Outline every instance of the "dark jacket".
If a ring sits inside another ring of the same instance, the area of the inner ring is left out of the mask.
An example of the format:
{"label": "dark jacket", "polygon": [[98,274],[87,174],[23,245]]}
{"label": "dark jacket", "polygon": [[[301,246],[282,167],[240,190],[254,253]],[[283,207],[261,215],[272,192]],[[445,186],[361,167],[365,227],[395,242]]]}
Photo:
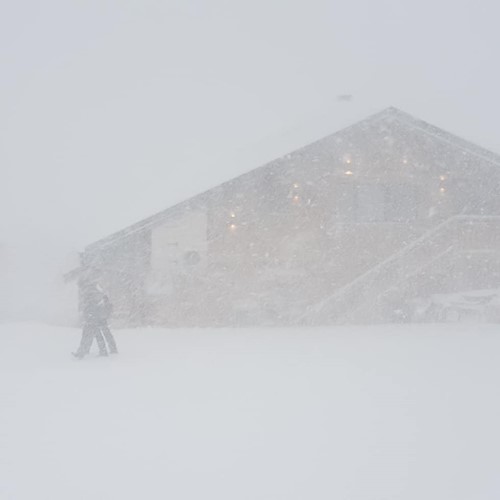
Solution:
{"label": "dark jacket", "polygon": [[103,294],[97,306],[97,316],[100,322],[103,323],[107,322],[110,318],[113,310],[113,307],[108,296],[105,294]]}
{"label": "dark jacket", "polygon": [[94,284],[85,284],[81,289],[81,310],[83,322],[90,325],[98,325],[102,320],[103,315],[102,311],[101,302],[103,298],[103,292]]}

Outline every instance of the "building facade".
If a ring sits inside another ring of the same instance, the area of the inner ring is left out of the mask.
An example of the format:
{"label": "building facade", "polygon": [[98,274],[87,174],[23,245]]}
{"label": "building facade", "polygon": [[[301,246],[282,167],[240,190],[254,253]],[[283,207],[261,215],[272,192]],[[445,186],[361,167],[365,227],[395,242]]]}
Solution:
{"label": "building facade", "polygon": [[82,254],[80,276],[99,281],[108,291],[115,306],[116,322],[123,325],[210,326],[266,324],[280,325],[391,321],[409,317],[412,300],[432,294],[500,286],[500,157],[392,108],[234,179],[88,246]]}

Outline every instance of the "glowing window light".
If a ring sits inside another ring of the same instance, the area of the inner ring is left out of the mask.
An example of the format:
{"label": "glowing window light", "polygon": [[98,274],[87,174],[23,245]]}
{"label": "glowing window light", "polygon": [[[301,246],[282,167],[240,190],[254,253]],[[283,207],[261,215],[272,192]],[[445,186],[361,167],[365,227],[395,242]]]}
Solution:
{"label": "glowing window light", "polygon": [[343,160],[346,164],[350,164],[352,163],[352,159],[351,154],[347,153],[343,155]]}

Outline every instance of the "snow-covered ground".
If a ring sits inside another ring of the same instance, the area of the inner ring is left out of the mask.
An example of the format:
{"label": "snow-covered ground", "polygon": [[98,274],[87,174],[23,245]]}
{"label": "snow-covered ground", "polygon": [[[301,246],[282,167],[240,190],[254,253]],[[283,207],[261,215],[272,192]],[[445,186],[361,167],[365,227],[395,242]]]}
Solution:
{"label": "snow-covered ground", "polygon": [[69,353],[78,346],[79,330],[26,324],[0,326],[0,500],[166,500],[203,499],[226,500],[498,500],[500,496],[500,325],[345,327],[311,329],[133,330],[115,332],[121,353],[116,357],[74,361]]}

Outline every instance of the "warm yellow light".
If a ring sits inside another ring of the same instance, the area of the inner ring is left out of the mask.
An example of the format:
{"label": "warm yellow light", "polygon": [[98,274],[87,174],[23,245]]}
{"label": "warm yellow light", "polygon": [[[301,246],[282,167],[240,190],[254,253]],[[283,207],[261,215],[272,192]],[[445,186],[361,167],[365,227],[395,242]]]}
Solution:
{"label": "warm yellow light", "polygon": [[293,186],[296,190],[297,189],[301,186],[297,183],[294,183]]}
{"label": "warm yellow light", "polygon": [[298,202],[300,199],[301,198],[297,195],[296,194],[293,198],[294,203],[295,202]]}
{"label": "warm yellow light", "polygon": [[343,159],[346,164],[350,164],[352,163],[352,159],[351,154],[347,153],[343,155]]}
{"label": "warm yellow light", "polygon": [[446,189],[443,187],[441,187],[439,191],[441,192],[439,193],[445,193]]}
{"label": "warm yellow light", "polygon": [[229,227],[231,230],[235,230],[237,228],[236,224],[232,223],[234,224],[230,224]]}
{"label": "warm yellow light", "polygon": [[230,216],[231,218],[235,218],[236,216],[237,215],[233,212],[231,212]]}
{"label": "warm yellow light", "polygon": [[345,175],[349,176],[353,175],[353,172],[349,170],[348,170],[344,172],[345,174]]}
{"label": "warm yellow light", "polygon": [[446,175],[440,175],[440,178],[439,176],[440,181],[445,181],[447,179]]}

